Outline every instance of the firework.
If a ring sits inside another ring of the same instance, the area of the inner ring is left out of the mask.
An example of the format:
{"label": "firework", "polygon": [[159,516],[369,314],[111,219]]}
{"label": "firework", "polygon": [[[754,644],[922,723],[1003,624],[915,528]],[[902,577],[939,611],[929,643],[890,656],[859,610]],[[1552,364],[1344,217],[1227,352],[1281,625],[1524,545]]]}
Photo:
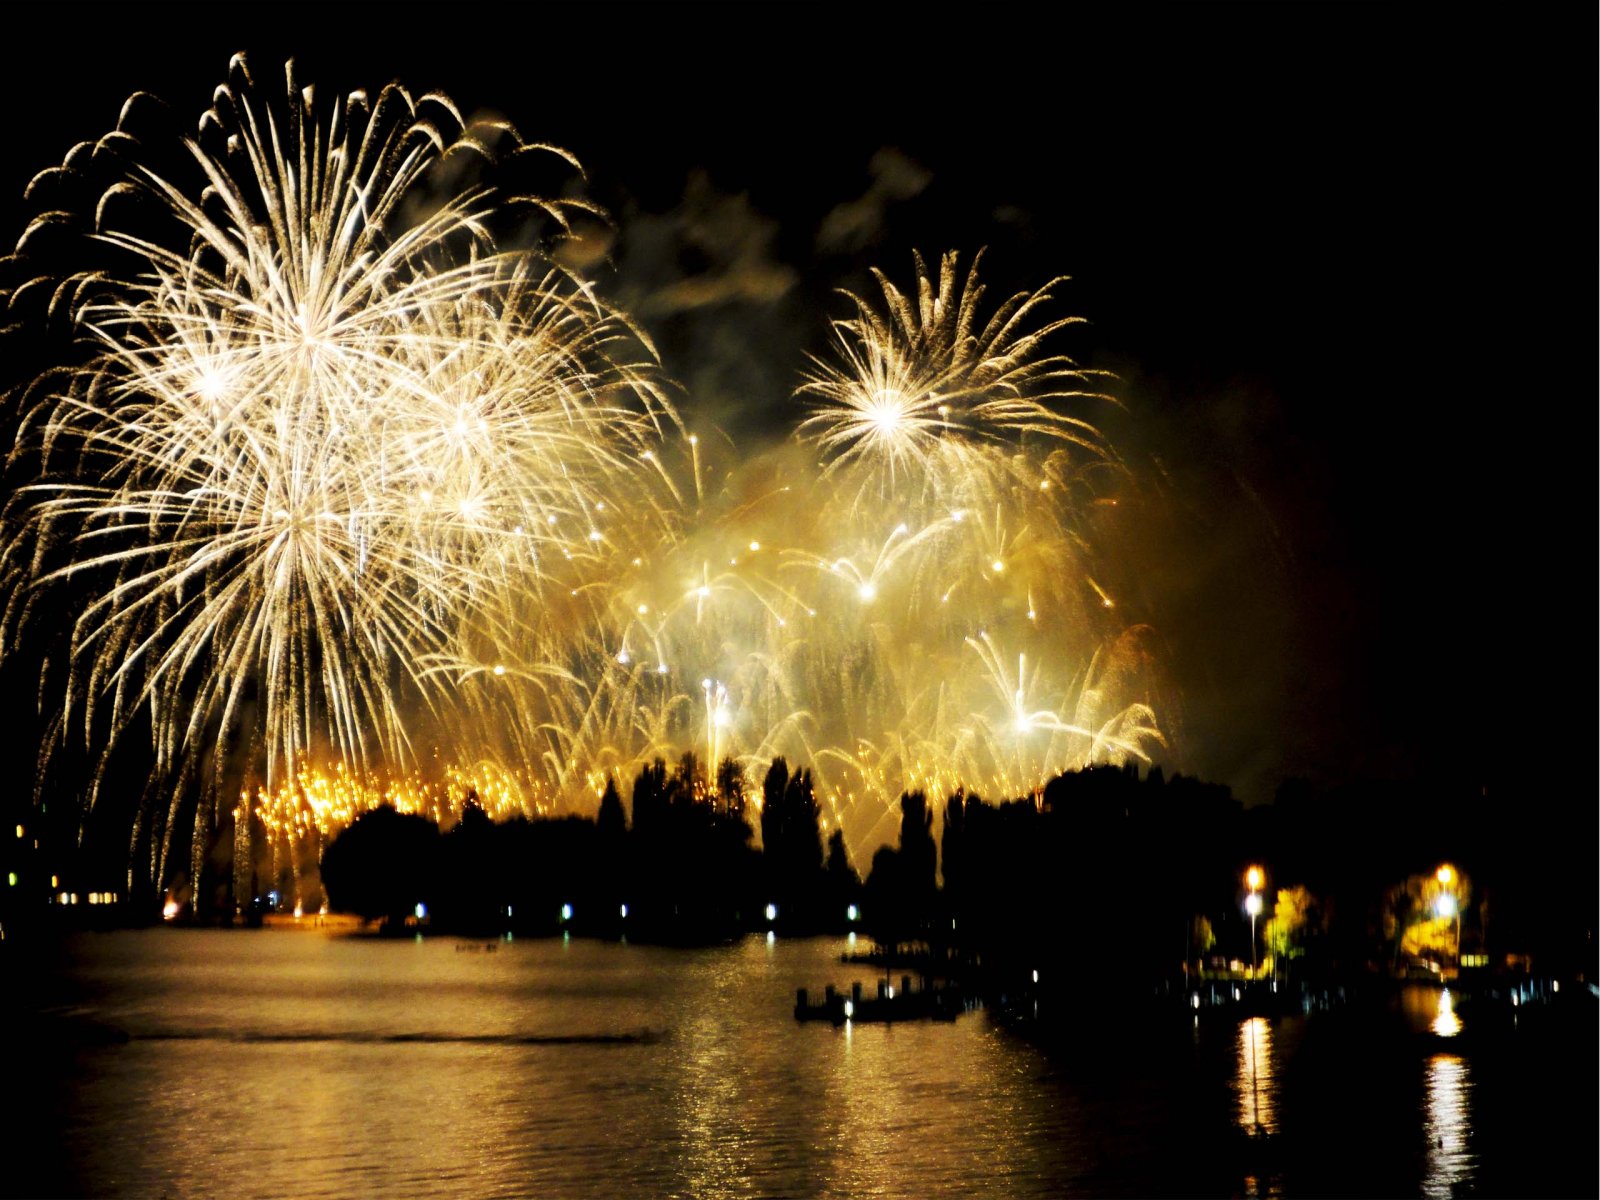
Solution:
{"label": "firework", "polygon": [[[1059,355],[1040,354],[1041,335],[1066,329],[1066,320],[1029,324],[1043,295],[1016,297],[985,325],[982,355],[959,332],[982,316],[973,275],[953,299],[956,262],[946,257],[939,282],[919,278],[920,311],[906,306],[886,283],[888,316],[852,296],[856,316],[841,327],[857,347],[832,368],[818,362],[801,393],[829,389],[795,440],[748,460],[691,434],[650,452],[660,504],[683,499],[671,541],[620,546],[603,578],[593,575],[582,628],[523,606],[496,652],[512,655],[501,674],[460,666],[469,725],[500,740],[494,749],[474,742],[476,756],[522,764],[541,762],[552,791],[592,799],[607,770],[626,775],[642,762],[692,749],[709,760],[733,756],[753,781],[777,755],[814,766],[828,823],[842,828],[858,860],[893,831],[900,791],[920,787],[940,795],[963,785],[1002,797],[1027,794],[1060,771],[1095,763],[1146,760],[1165,746],[1158,674],[1146,627],[1127,624],[1099,576],[1100,553],[1095,514],[1112,505],[1127,475],[1083,411],[1107,401],[1079,384],[1089,378]],[[909,449],[860,433],[859,412],[832,400],[874,383],[851,375],[862,363],[915,362],[919,378],[936,379],[953,412],[925,445],[908,431]]]}
{"label": "firework", "polygon": [[[470,797],[497,817],[591,809],[607,777],[693,748],[711,770],[726,756],[754,777],[777,755],[814,765],[829,824],[843,829],[858,861],[892,831],[896,796],[910,788],[1024,795],[1060,769],[1149,757],[1165,740],[1147,631],[1125,621],[1100,578],[1097,506],[1112,504],[1126,474],[1094,420],[1104,380],[1054,349],[1074,319],[1046,316],[1056,283],[986,309],[975,269],[945,255],[934,275],[918,259],[914,295],[877,276],[879,299],[855,296],[798,390],[813,408],[792,439],[749,458],[682,425],[639,330],[540,250],[501,250],[491,232],[508,206],[544,217],[559,236],[575,202],[506,201],[440,165],[562,152],[524,143],[509,126],[465,123],[447,99],[391,87],[322,109],[289,70],[282,99],[266,101],[240,59],[172,168],[157,169],[128,109],[118,131],[35,181],[38,194],[88,187],[90,267],[30,275],[6,297],[14,321],[34,302],[75,331],[77,360],[44,373],[22,392],[13,472],[29,473],[8,510],[6,653],[56,618],[58,596],[73,598],[64,673],[44,685],[53,727],[44,758],[77,739],[98,755],[91,804],[116,745],[149,728],[155,768],[132,843],[149,847],[151,877],[165,879],[183,797],[199,794],[190,868],[197,874],[217,796],[238,795],[236,865],[250,861],[253,825],[285,862],[381,802],[452,822]],[[71,222],[64,207],[28,227],[12,266],[30,261]]]}
{"label": "firework", "polygon": [[943,257],[936,280],[917,257],[917,291],[914,301],[875,270],[883,301],[881,311],[865,298],[847,292],[855,315],[833,321],[836,361],[817,360],[800,392],[815,399],[815,411],[801,426],[802,435],[809,429],[834,470],[852,464],[883,492],[900,492],[910,483],[941,489],[981,469],[985,450],[1034,434],[1104,454],[1105,444],[1095,425],[1069,408],[1075,401],[1107,399],[1089,386],[1104,373],[1085,370],[1065,356],[1046,352],[1051,337],[1080,318],[1065,317],[1035,325],[1033,318],[1050,300],[1050,285],[1033,293],[1014,296],[985,318],[976,256],[962,281],[956,254]]}
{"label": "firework", "polygon": [[[112,157],[113,183],[97,198],[94,240],[122,269],[67,281],[84,365],[49,377],[30,393],[18,458],[38,463],[41,478],[18,492],[9,568],[31,580],[7,615],[13,643],[50,595],[89,592],[70,633],[70,663],[51,747],[80,732],[111,747],[144,711],[170,804],[150,814],[158,876],[179,798],[201,775],[212,790],[240,763],[272,793],[308,759],[338,760],[358,771],[410,759],[416,712],[445,708],[427,664],[516,590],[534,604],[563,591],[567,563],[592,556],[602,513],[629,495],[635,448],[671,418],[633,331],[576,282],[532,255],[498,252],[487,232],[491,200],[471,189],[412,219],[412,198],[453,155],[527,151],[511,129],[463,124],[442,96],[417,101],[393,85],[372,101],[357,92],[323,115],[288,70],[283,102],[265,102],[240,59],[184,149],[197,169],[187,181],[155,173],[126,129],[92,153]],[[563,204],[538,208],[559,221]]]}

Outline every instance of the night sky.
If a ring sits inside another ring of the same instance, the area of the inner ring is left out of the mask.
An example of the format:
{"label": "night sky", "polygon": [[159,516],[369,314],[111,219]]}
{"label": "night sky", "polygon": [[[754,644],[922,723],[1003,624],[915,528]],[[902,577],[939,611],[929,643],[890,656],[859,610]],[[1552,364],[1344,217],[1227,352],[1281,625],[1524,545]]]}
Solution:
{"label": "night sky", "polygon": [[793,426],[793,391],[808,352],[822,353],[838,287],[863,288],[872,265],[909,284],[913,254],[985,248],[991,297],[1068,275],[1059,307],[1090,319],[1064,345],[1086,365],[1115,370],[1124,407],[1106,426],[1165,516],[1131,552],[1128,575],[1164,641],[1184,702],[1180,769],[1232,785],[1248,802],[1268,800],[1286,775],[1332,784],[1445,772],[1474,787],[1589,760],[1594,693],[1577,684],[1593,618],[1595,378],[1570,349],[1594,344],[1594,311],[1569,280],[1579,240],[1592,258],[1595,204],[1594,22],[1484,24],[1447,8],[1162,8],[1043,17],[1037,9],[980,7],[937,16],[801,7],[471,9],[157,8],[130,4],[116,10],[37,8],[0,46],[12,113],[0,189],[7,243],[22,230],[25,181],[76,143],[111,128],[126,94],[144,88],[197,117],[238,49],[263,81],[291,54],[304,78],[331,92],[399,80],[508,117],[524,135],[573,150],[618,227],[603,285],[656,334],[687,413],[751,444]]}

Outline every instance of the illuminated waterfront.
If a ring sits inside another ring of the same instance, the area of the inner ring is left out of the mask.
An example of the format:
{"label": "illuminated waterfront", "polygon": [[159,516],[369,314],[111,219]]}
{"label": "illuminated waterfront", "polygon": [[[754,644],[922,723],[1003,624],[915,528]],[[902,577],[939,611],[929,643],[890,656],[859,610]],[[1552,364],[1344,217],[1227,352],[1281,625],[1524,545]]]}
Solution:
{"label": "illuminated waterfront", "polygon": [[[1158,1018],[1089,1027],[1048,1055],[976,1012],[954,1022],[835,1028],[792,1020],[793,987],[851,978],[836,940],[749,940],[733,947],[685,951],[588,941],[418,942],[286,933],[154,930],[71,939],[62,972],[35,999],[49,1014],[13,1018],[38,1060],[23,1124],[13,1126],[11,1192],[139,1196],[207,1194],[223,1179],[230,1195],[886,1195],[1417,1194],[1559,1192],[1591,1170],[1581,1131],[1594,1129],[1594,1096],[1574,1108],[1559,1090],[1551,1044],[1537,1036],[1506,1044],[1457,1039],[1418,1032],[1436,989],[1419,989],[1393,1018]],[[129,1040],[101,1042],[111,1028]]]}

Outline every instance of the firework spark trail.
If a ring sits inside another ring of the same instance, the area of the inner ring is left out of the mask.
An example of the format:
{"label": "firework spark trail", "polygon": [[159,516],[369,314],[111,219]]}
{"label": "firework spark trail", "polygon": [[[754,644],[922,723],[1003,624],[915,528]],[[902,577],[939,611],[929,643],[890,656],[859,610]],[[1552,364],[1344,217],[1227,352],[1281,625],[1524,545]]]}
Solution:
{"label": "firework spark trail", "polygon": [[1075,444],[1101,456],[1107,448],[1096,426],[1066,408],[1075,401],[1108,399],[1088,386],[1102,373],[1085,370],[1064,356],[1042,353],[1046,340],[1080,318],[1060,318],[1034,327],[1031,320],[1051,299],[1049,287],[1010,298],[984,321],[979,321],[983,289],[977,282],[978,254],[960,283],[957,257],[952,253],[942,258],[936,281],[917,257],[917,294],[914,302],[875,270],[884,303],[882,313],[863,297],[847,293],[856,315],[833,322],[836,362],[816,359],[800,394],[816,397],[816,411],[802,424],[830,460],[829,471],[855,465],[862,486],[875,485],[884,493],[893,492],[906,476],[938,490],[985,466],[984,449],[1031,433]]}
{"label": "firework spark trail", "polygon": [[[532,604],[557,591],[564,562],[589,554],[596,514],[633,496],[634,451],[675,418],[652,378],[649,346],[583,286],[531,255],[498,252],[487,231],[492,202],[478,191],[451,197],[414,222],[402,218],[410,195],[456,153],[492,158],[491,141],[527,150],[508,128],[466,125],[442,96],[417,101],[392,84],[371,104],[358,92],[319,123],[312,93],[286,74],[288,94],[277,106],[262,99],[238,59],[186,151],[200,173],[196,190],[145,167],[126,131],[93,152],[118,158],[118,178],[97,200],[94,239],[127,269],[66,290],[88,361],[77,372],[49,376],[28,398],[16,460],[33,456],[44,479],[21,490],[9,516],[19,532],[6,566],[33,583],[7,616],[12,641],[39,613],[41,598],[88,586],[92,596],[71,630],[71,666],[50,745],[109,734],[104,755],[141,710],[150,714],[158,776],[171,781],[171,807],[148,815],[164,849],[183,788],[204,773],[223,779],[237,729],[269,795],[306,760],[331,758],[359,770],[412,760],[411,709],[445,706],[423,663],[514,590]],[[116,224],[124,204],[143,200],[132,232]],[[570,203],[538,205],[559,222]],[[225,148],[214,156],[201,145],[208,133]]]}
{"label": "firework spark trail", "polygon": [[[744,462],[725,462],[703,440],[687,438],[650,452],[667,492],[688,502],[681,538],[661,545],[618,544],[591,620],[580,637],[547,610],[499,645],[537,649],[503,674],[472,672],[471,726],[518,742],[476,752],[505,762],[547,761],[554,789],[599,790],[605,769],[628,773],[644,760],[688,750],[739,757],[752,781],[777,754],[815,766],[830,821],[843,827],[858,861],[894,830],[896,796],[918,786],[940,795],[962,784],[997,796],[1027,794],[1056,772],[1098,762],[1145,760],[1166,743],[1156,715],[1157,681],[1143,627],[1124,628],[1092,570],[1098,561],[1091,509],[1110,500],[1123,470],[1085,419],[1063,411],[1070,396],[1086,405],[1100,401],[1068,359],[1051,355],[1036,369],[1037,330],[1009,318],[985,324],[982,354],[974,350],[977,296],[972,278],[954,295],[955,261],[944,260],[939,284],[919,279],[922,309],[896,308],[898,293],[885,285],[893,320],[856,298],[857,319],[835,326],[836,337],[874,344],[842,347],[824,395],[838,398],[875,381],[850,375],[863,362],[908,362],[948,410],[937,432],[906,428],[907,450],[859,419],[859,408],[823,402],[805,426],[811,438]],[[1038,296],[1010,301],[1001,312],[1031,316]],[[827,367],[819,362],[803,391],[814,392]]]}
{"label": "firework spark trail", "polygon": [[[489,231],[505,201],[471,187],[420,209],[411,199],[457,154],[489,162],[531,150],[507,126],[466,124],[445,97],[355,93],[322,117],[308,88],[267,103],[238,59],[185,151],[198,182],[158,173],[123,129],[41,177],[41,192],[105,159],[117,172],[95,199],[94,242],[114,264],[54,279],[35,274],[7,298],[13,314],[35,293],[72,315],[86,355],[81,366],[47,372],[25,392],[13,469],[38,472],[9,507],[7,649],[48,620],[51,596],[82,596],[47,753],[77,738],[101,755],[90,803],[117,741],[147,713],[154,738],[153,800],[140,819],[159,881],[185,792],[235,790],[278,846],[335,830],[378,802],[453,820],[470,793],[496,817],[591,808],[607,776],[687,750],[735,757],[753,778],[777,755],[815,766],[828,812],[860,862],[891,832],[902,789],[1025,794],[1059,769],[1148,756],[1163,743],[1156,678],[1140,627],[1124,628],[1094,570],[1101,549],[1089,511],[1112,497],[1124,472],[1092,419],[1101,379],[1052,349],[1073,318],[1047,319],[1051,285],[985,310],[975,268],[946,255],[933,276],[918,259],[914,297],[877,275],[881,299],[848,296],[853,315],[833,322],[834,357],[814,360],[799,390],[814,406],[795,440],[750,460],[684,430],[654,371],[654,351],[635,327],[538,252],[500,251]],[[18,256],[71,217],[54,209],[24,233]],[[200,804],[190,842],[197,876],[211,809]],[[524,201],[562,227],[576,203]]]}

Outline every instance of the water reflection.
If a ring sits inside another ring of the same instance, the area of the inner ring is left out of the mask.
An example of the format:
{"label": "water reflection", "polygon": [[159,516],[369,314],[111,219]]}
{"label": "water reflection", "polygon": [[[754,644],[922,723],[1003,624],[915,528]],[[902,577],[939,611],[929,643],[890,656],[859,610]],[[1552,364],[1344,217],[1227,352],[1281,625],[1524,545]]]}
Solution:
{"label": "water reflection", "polygon": [[1448,989],[1443,989],[1439,995],[1437,1013],[1431,1025],[1433,1032],[1442,1037],[1454,1037],[1460,1032],[1462,1025],[1460,1018],[1455,1014],[1451,994]]}
{"label": "water reflection", "polygon": [[1400,1008],[1408,1028],[1417,1033],[1427,1032],[1439,1037],[1454,1037],[1461,1033],[1464,1024],[1456,1009],[1457,995],[1447,988],[1439,988],[1423,985],[1411,985],[1401,989]]}
{"label": "water reflection", "polygon": [[[725,949],[675,950],[552,938],[503,943],[496,954],[459,954],[452,943],[167,929],[72,940],[73,965],[47,998],[128,1035],[127,1042],[78,1046],[68,1026],[29,1077],[40,1092],[21,1142],[45,1147],[34,1175],[5,1180],[16,1194],[193,1195],[239,1179],[238,1193],[336,1199],[354,1194],[456,1197],[636,1195],[751,1196],[1289,1194],[1447,1194],[1482,1187],[1505,1157],[1472,1092],[1500,1071],[1476,1044],[1458,1056],[1424,1033],[1455,1010],[1436,988],[1414,988],[1403,1010],[1415,1042],[1381,1036],[1368,1046],[1368,1023],[1204,1018],[1192,1030],[1085,1024],[1048,1057],[980,1013],[953,1023],[798,1023],[790,1010],[797,987],[849,986],[845,941],[753,938]],[[1532,1116],[1517,1127],[1514,1151],[1576,1155],[1594,1128],[1582,1110],[1584,1129],[1551,1143]],[[1546,1114],[1548,1087],[1517,1096],[1518,1110]]]}
{"label": "water reflection", "polygon": [[1276,1133],[1275,1095],[1277,1084],[1273,1047],[1273,1028],[1265,1018],[1255,1017],[1239,1023],[1235,1072],[1233,1084],[1238,1103],[1236,1118],[1240,1127],[1251,1135]]}
{"label": "water reflection", "polygon": [[1424,1126],[1428,1142],[1426,1170],[1421,1189],[1424,1197],[1451,1197],[1458,1185],[1470,1179],[1476,1159],[1469,1148],[1471,1081],[1467,1062],[1457,1055],[1439,1054],[1429,1059],[1427,1069]]}

